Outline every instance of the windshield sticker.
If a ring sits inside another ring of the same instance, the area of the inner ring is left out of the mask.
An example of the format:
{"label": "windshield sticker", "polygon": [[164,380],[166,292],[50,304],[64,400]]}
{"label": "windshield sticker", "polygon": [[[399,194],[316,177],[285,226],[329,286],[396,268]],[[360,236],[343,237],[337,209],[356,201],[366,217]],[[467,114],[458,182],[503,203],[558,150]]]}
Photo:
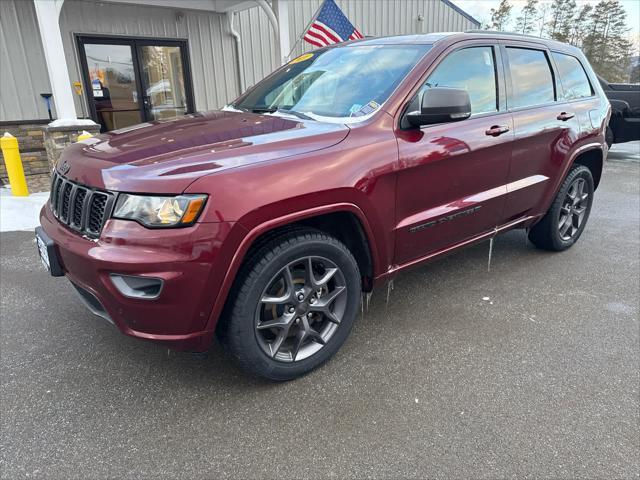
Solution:
{"label": "windshield sticker", "polygon": [[[368,103],[355,111],[351,111],[351,115],[349,116],[355,117],[368,115],[372,113],[380,107],[378,103],[373,100]],[[356,106],[355,104],[352,108]]]}
{"label": "windshield sticker", "polygon": [[348,112],[352,115],[357,112],[362,108],[362,105],[360,104],[353,104]]}
{"label": "windshield sticker", "polygon": [[289,62],[289,64],[293,64],[305,61],[313,57],[315,55],[312,53],[308,53],[301,55],[298,57]]}

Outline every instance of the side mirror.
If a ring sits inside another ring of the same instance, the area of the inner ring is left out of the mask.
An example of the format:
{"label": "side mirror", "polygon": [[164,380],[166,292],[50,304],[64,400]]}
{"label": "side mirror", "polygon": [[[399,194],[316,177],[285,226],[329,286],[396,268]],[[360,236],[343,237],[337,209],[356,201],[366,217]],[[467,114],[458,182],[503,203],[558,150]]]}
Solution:
{"label": "side mirror", "polygon": [[417,127],[424,125],[457,121],[467,119],[471,114],[471,110],[470,99],[467,91],[463,89],[442,87],[427,88],[424,92],[422,98],[420,111],[406,112],[406,118],[410,126]]}

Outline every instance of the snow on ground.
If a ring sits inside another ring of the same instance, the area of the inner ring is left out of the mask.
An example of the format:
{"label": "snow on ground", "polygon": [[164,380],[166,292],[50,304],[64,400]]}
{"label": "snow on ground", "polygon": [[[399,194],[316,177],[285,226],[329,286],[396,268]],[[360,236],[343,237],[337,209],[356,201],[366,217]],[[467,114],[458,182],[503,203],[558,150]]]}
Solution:
{"label": "snow on ground", "polygon": [[12,196],[10,188],[0,188],[0,232],[24,230],[32,230],[39,225],[39,213],[42,207],[46,202],[49,196],[49,192],[43,192],[35,193],[25,197],[18,197]]}

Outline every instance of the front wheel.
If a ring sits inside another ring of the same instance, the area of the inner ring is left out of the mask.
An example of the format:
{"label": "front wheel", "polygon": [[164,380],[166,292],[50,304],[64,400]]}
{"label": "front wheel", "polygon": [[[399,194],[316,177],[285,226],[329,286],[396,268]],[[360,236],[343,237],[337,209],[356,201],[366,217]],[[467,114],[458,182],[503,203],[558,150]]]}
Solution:
{"label": "front wheel", "polygon": [[529,238],[537,247],[554,251],[562,251],[572,246],[580,237],[586,225],[593,202],[594,186],[593,178],[590,170],[582,165],[576,165],[572,167],[559,190],[551,207],[542,220],[532,227],[529,233]]}
{"label": "front wheel", "polygon": [[361,281],[358,266],[352,254],[340,241],[319,231],[308,229],[298,229],[274,237],[250,258],[242,268],[230,299],[230,307],[219,328],[219,337],[245,370],[274,381],[284,381],[298,377],[316,368],[333,356],[347,338],[357,314],[360,301]]}

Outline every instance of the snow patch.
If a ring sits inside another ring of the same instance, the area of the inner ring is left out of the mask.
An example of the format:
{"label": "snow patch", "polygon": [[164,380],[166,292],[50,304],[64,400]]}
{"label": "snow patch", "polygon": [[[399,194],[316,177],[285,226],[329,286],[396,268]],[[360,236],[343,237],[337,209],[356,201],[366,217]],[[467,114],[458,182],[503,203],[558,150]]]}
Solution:
{"label": "snow patch", "polygon": [[48,124],[49,127],[65,127],[86,126],[97,126],[96,123],[89,119],[57,119]]}
{"label": "snow patch", "polygon": [[0,188],[0,232],[17,231],[27,231],[32,230],[39,225],[39,214],[42,207],[47,201],[49,197],[49,192],[38,192],[25,197],[12,196],[10,188]]}

